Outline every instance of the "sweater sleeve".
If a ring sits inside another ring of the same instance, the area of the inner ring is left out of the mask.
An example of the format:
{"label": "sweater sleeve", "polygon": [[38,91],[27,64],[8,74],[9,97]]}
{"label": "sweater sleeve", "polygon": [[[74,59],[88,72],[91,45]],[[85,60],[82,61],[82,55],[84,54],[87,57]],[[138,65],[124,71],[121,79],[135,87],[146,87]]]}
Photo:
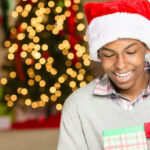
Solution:
{"label": "sweater sleeve", "polygon": [[61,120],[60,133],[59,137],[58,146],[57,150],[86,150],[88,149],[87,146],[83,131],[82,126],[79,115],[77,111],[77,106],[74,100],[73,101],[74,97],[72,97],[72,96],[67,99],[63,108],[63,110]]}

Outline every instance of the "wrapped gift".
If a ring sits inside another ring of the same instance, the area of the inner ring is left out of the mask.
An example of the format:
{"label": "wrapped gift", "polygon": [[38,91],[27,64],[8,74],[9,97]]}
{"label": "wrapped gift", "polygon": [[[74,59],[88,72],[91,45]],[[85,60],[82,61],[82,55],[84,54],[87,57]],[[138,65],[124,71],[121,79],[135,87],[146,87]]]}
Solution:
{"label": "wrapped gift", "polygon": [[146,123],[142,126],[139,126],[124,128],[115,129],[111,130],[105,130],[103,131],[104,149],[107,150],[148,150],[147,139],[149,135],[150,137],[150,123]]}

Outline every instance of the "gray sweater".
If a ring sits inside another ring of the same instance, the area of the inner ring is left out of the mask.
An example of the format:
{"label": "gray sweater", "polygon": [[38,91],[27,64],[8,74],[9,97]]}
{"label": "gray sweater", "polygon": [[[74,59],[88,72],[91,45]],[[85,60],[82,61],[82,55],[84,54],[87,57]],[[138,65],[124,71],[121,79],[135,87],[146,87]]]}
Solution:
{"label": "gray sweater", "polygon": [[150,96],[149,96],[140,104],[134,107],[133,111],[128,111],[124,109],[113,103],[105,97],[100,96],[96,96],[92,94],[95,87],[95,82],[93,81],[86,86],[82,88],[81,88],[69,96],[64,105],[62,114],[61,123],[60,133],[58,145],[58,150],[102,150],[104,149],[103,144],[102,134],[103,130],[119,128],[123,128],[127,127],[140,125],[144,125],[145,122],[150,122]]}

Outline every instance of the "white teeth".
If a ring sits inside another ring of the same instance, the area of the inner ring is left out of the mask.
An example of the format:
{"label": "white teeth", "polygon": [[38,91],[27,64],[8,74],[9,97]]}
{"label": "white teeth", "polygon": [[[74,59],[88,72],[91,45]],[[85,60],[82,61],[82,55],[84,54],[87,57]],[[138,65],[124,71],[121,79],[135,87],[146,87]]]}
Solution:
{"label": "white teeth", "polygon": [[130,75],[133,71],[131,71],[127,73],[118,74],[120,73],[115,72],[115,74],[119,77],[125,77]]}

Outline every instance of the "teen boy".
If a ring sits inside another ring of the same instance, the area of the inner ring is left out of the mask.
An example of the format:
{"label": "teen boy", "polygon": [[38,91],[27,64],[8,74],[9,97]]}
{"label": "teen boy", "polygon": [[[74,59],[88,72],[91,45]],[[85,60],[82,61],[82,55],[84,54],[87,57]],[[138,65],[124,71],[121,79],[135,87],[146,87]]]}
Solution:
{"label": "teen boy", "polygon": [[63,109],[61,123],[60,136],[58,146],[58,150],[103,150],[104,146],[102,134],[103,130],[141,125],[146,122],[150,122],[150,86],[149,69],[148,63],[145,62],[145,55],[149,53],[150,43],[150,4],[148,0],[115,0],[113,1],[98,3],[88,3],[85,7],[85,11],[89,25],[88,27],[87,34],[89,45],[90,54],[94,61],[101,61],[105,74],[104,76],[93,81],[86,86],[78,90],[71,95],[69,97],[66,101]]}

